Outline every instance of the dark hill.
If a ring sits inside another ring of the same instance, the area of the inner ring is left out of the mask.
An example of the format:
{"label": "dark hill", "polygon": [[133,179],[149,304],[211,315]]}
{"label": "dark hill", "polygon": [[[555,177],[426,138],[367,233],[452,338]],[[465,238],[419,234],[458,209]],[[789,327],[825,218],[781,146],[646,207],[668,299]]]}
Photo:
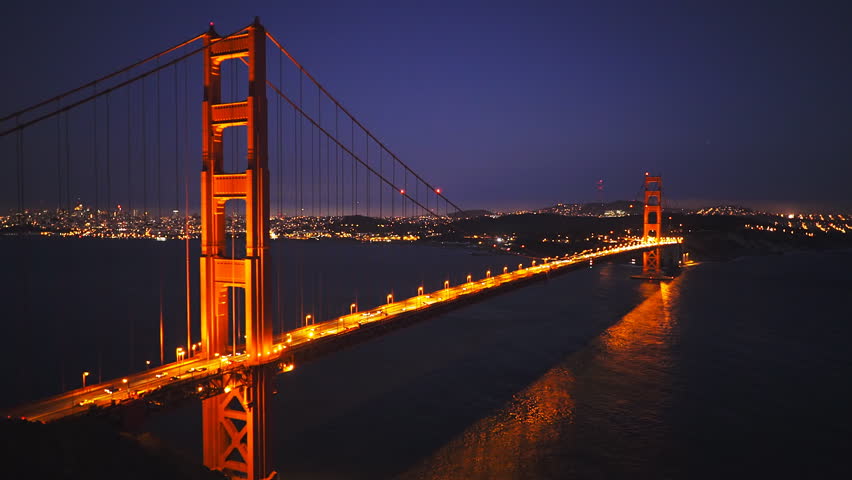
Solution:
{"label": "dark hill", "polygon": [[557,233],[578,233],[614,231],[626,228],[641,228],[641,217],[618,217],[608,218],[586,217],[571,217],[555,214],[526,214],[506,215],[498,218],[484,217],[462,220],[455,222],[460,230],[492,234],[540,234],[545,235]]}

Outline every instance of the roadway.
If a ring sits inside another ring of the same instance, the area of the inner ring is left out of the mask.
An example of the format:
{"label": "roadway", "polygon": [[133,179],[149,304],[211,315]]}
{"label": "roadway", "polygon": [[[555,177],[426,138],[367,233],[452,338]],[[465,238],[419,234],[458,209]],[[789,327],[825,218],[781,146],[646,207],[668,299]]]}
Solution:
{"label": "roadway", "polygon": [[[366,311],[354,312],[338,318],[296,329],[279,335],[272,350],[261,354],[264,363],[279,362],[289,353],[318,339],[341,336],[374,322],[386,322],[409,313],[423,311],[474,296],[507,284],[534,277],[608,256],[660,246],[674,245],[681,242],[681,238],[663,238],[654,243],[634,242],[557,258],[549,259],[510,271],[506,268],[496,274],[487,271],[485,278],[474,280],[469,275],[467,282],[453,286],[448,285],[437,291],[427,292],[399,301],[388,298],[388,303]],[[249,356],[239,350],[225,355],[216,354],[211,358],[201,354],[120,378],[90,385],[18,407],[9,412],[7,416],[45,422],[81,413],[94,406],[104,407],[144,397],[150,393],[182,381],[197,380],[244,366]],[[284,370],[291,370],[295,366],[290,364]]]}

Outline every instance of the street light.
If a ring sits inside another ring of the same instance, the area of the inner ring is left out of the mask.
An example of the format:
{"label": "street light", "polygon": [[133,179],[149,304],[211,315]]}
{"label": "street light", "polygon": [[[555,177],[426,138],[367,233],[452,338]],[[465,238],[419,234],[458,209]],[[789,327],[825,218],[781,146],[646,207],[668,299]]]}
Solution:
{"label": "street light", "polygon": [[82,372],[82,386],[84,390],[86,386],[86,377],[90,375],[90,372],[86,371]]}
{"label": "street light", "polygon": [[418,302],[418,308],[422,306],[422,296],[424,292],[424,290],[423,286],[419,286],[417,290]]}
{"label": "street light", "polygon": [[308,314],[305,318],[305,324],[306,326],[312,323],[312,315]]}
{"label": "street light", "polygon": [[182,360],[184,356],[185,352],[182,347],[177,347],[176,350],[176,359],[178,362]]}
{"label": "street light", "polygon": [[387,304],[389,304],[393,303],[394,297],[393,298],[393,293],[389,293],[386,298],[387,300]]}
{"label": "street light", "polygon": [[518,266],[518,270],[519,272],[522,268],[522,264],[519,263]]}
{"label": "street light", "polygon": [[122,382],[125,386],[127,393],[128,399],[130,396],[129,383],[128,378],[124,378],[123,377]]}
{"label": "street light", "polygon": [[446,301],[449,297],[449,287],[450,283],[449,280],[445,280],[444,284],[445,294],[445,299]]}
{"label": "street light", "polygon": [[487,270],[486,273],[486,278],[490,278],[491,276],[491,270]]}
{"label": "street light", "polygon": [[149,360],[147,360],[145,361],[146,365],[146,369],[147,371],[150,367],[151,361]]}
{"label": "street light", "polygon": [[466,282],[469,283],[472,281],[472,277],[469,273],[466,278]]}
{"label": "street light", "polygon": [[508,268],[509,267],[505,266],[503,268],[503,274],[506,274],[508,272]]}
{"label": "street light", "polygon": [[350,306],[350,315],[358,311],[357,308],[358,308],[356,303],[352,303]]}

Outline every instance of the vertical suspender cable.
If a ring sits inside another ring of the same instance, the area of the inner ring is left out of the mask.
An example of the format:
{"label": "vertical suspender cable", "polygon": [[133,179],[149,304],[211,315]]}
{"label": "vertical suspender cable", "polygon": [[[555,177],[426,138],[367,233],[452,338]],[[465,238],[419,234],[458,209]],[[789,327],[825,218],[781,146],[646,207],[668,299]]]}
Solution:
{"label": "vertical suspender cable", "polygon": [[[318,216],[321,215],[321,198],[322,194],[321,181],[322,176],[321,167],[321,138],[320,131],[315,128],[311,131],[316,131],[317,141],[316,169],[317,173],[316,177],[314,177],[314,173],[313,162],[312,165],[312,182],[314,186],[312,193],[312,200],[313,198],[313,190],[317,191],[317,197],[316,201],[312,201],[312,211],[314,205],[318,203],[320,207],[316,209],[314,216]],[[319,90],[317,92],[317,100],[318,110],[317,112],[320,126],[321,124],[321,98]]]}
{"label": "vertical suspender cable", "polygon": [[293,133],[294,131],[293,140],[293,182],[292,195],[293,213],[294,217],[298,217],[297,187],[298,181],[297,177],[298,169],[297,171],[298,159],[298,126],[299,120],[297,110],[293,109],[294,116],[293,119]]}
{"label": "vertical suspender cable", "polygon": [[111,144],[110,115],[111,111],[110,92],[106,96],[106,209],[108,212],[112,208],[111,189],[111,157],[110,148]]}
{"label": "vertical suspender cable", "polygon": [[[303,197],[304,191],[303,193],[304,156],[303,139],[304,141],[303,128],[303,118],[299,117],[299,172],[298,176],[299,184],[299,214],[300,216],[304,215]],[[299,73],[299,108],[302,109],[303,105],[303,79],[301,71]]]}
{"label": "vertical suspender cable", "polygon": [[[391,217],[394,218],[395,216],[395,201],[396,195],[392,193],[391,198]],[[392,160],[392,182],[395,186],[396,184],[395,174],[396,168],[396,162]]]}
{"label": "vertical suspender cable", "polygon": [[127,90],[127,150],[126,154],[127,170],[127,193],[128,197],[127,204],[128,211],[133,215],[132,188],[132,166],[133,164],[131,156],[132,149],[131,146],[132,133],[131,126],[131,92],[132,86],[128,85]]}
{"label": "vertical suspender cable", "polygon": [[24,186],[23,161],[23,129],[17,131],[18,133],[16,139],[16,170],[17,192],[17,210],[19,214],[23,214],[23,202],[24,194],[23,190]]}
{"label": "vertical suspender cable", "polygon": [[[161,122],[160,87],[160,73],[158,69],[156,76],[155,88],[156,106],[156,173],[156,177],[155,181],[157,193],[157,215],[156,220],[158,227],[162,219],[162,192],[161,185],[162,181],[161,168]],[[160,325],[161,355],[162,355],[164,336],[163,313],[161,305]],[[162,279],[164,266],[161,260],[160,265],[161,278]],[[187,346],[187,356],[189,356],[191,351],[189,343]],[[159,66],[159,56],[156,62],[158,68]]]}
{"label": "vertical suspender cable", "polygon": [[[340,176],[339,178],[340,170],[340,148],[336,146],[334,148],[334,212],[339,218],[340,214]],[[334,134],[335,138],[340,138],[340,132],[338,128],[338,111],[339,111],[336,104],[334,107]]]}
{"label": "vertical suspender cable", "polygon": [[147,196],[147,179],[148,175],[147,164],[147,128],[145,91],[145,81],[144,77],[141,81],[141,113],[142,123],[141,127],[142,143],[142,162],[143,170],[142,175],[143,191],[142,212],[147,224],[148,211]]}
{"label": "vertical suspender cable", "polygon": [[[174,174],[175,198],[174,211],[179,211],[180,202],[179,197],[179,172],[178,168],[179,150],[179,139],[178,82],[178,65],[174,64],[174,111],[174,141],[175,145],[174,154]],[[163,284],[161,276],[160,289],[160,360],[162,365],[164,354],[164,315],[163,292]],[[187,303],[189,300],[188,291],[187,293]]]}
{"label": "vertical suspender cable", "polygon": [[[156,135],[157,148],[156,155],[157,168],[156,170],[157,174],[155,182],[157,187],[157,219],[159,223],[162,218],[162,194],[161,155],[162,148],[161,137],[161,112],[160,89],[160,71],[157,71],[156,78],[156,115],[157,119],[156,126],[157,130]],[[157,60],[157,66],[159,66],[159,57]],[[191,346],[187,345],[187,349]]]}
{"label": "vertical suspender cable", "polygon": [[330,139],[326,135],[326,216],[331,217],[330,190],[331,186],[330,177]]}
{"label": "vertical suspender cable", "polygon": [[[278,172],[278,214],[280,222],[283,213],[283,184],[284,154],[283,147],[285,143],[283,139],[284,132],[281,99],[278,95],[277,105],[278,155],[279,159]],[[276,272],[276,313],[278,320],[279,333],[284,332],[283,319],[282,296],[281,273],[283,269],[283,256],[279,250]],[[279,88],[283,88],[283,54],[279,51],[278,57]]]}
{"label": "vertical suspender cable", "polygon": [[[371,200],[370,195],[370,175],[369,171],[365,171],[366,210],[366,214],[369,218],[371,212],[370,211],[370,204]],[[365,134],[365,153],[366,163],[369,167],[369,137]]]}
{"label": "vertical suspender cable", "polygon": [[311,216],[315,216],[315,193],[316,187],[314,173],[315,166],[314,156],[315,152],[314,137],[314,133],[316,129],[312,126],[310,126],[310,156],[310,184],[311,212]]}
{"label": "vertical suspender cable", "polygon": [[[278,211],[279,219],[283,213],[283,173],[284,165],[283,140],[284,130],[283,125],[282,104],[281,106],[282,99],[278,95],[277,104],[278,138],[278,155],[279,159],[278,178]],[[279,88],[283,88],[283,69],[282,54],[279,50]]]}
{"label": "vertical suspender cable", "polygon": [[180,210],[179,176],[179,110],[178,93],[179,87],[178,64],[174,64],[174,120],[175,124],[174,133],[174,140],[175,144],[174,155],[174,175],[175,203],[173,209],[176,212]]}
{"label": "vertical suspender cable", "polygon": [[[98,167],[98,122],[97,101],[97,97],[93,101],[93,151],[92,155],[94,171],[94,180],[95,210],[96,220],[99,212],[99,183],[100,183]],[[95,95],[97,92],[97,83],[95,83],[93,88]]]}
{"label": "vertical suspender cable", "polygon": [[184,61],[183,102],[184,100],[183,129],[183,161],[182,159],[184,174],[184,227],[185,249],[185,263],[186,317],[186,330],[187,346],[191,345],[191,298],[190,253],[190,240],[191,234],[190,230],[189,195],[189,179],[188,124],[189,111],[188,98],[188,63]]}
{"label": "vertical suspender cable", "polygon": [[70,146],[69,125],[70,121],[69,120],[70,112],[66,112],[65,117],[64,129],[65,131],[65,178],[66,210],[70,212],[71,206],[71,195],[70,191],[71,185],[71,173],[70,152],[71,144]]}
{"label": "vertical suspender cable", "polygon": [[[57,192],[57,210],[61,209],[62,198],[61,167],[61,126],[62,114],[57,115],[56,148],[56,170]],[[61,106],[61,101],[57,98],[57,111]]]}

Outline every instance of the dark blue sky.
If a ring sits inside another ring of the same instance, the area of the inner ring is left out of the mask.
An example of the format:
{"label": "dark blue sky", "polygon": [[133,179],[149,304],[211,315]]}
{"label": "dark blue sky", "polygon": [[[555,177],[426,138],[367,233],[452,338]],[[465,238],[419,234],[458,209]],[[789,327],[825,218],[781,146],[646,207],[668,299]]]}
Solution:
{"label": "dark blue sky", "polygon": [[7,39],[0,97],[2,115],[95,78],[203,31],[211,19],[222,34],[249,23],[255,14],[332,93],[397,153],[463,207],[503,209],[596,199],[595,181],[605,179],[605,199],[635,198],[645,170],[663,175],[668,198],[677,206],[703,202],[733,202],[756,206],[852,208],[852,11],[847,2],[520,2],[182,1],[162,2],[15,2],[5,7],[0,26]]}

